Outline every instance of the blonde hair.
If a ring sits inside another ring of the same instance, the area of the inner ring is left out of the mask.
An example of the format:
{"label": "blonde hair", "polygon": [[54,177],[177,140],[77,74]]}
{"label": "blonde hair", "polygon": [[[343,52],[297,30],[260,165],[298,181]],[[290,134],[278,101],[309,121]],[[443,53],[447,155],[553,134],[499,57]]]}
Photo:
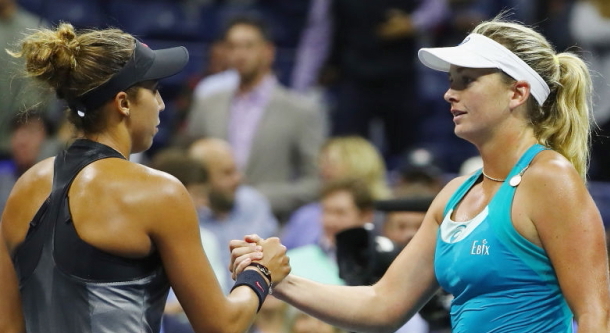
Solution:
{"label": "blonde hair", "polygon": [[592,2],[593,4],[599,12],[601,16],[606,18],[610,18],[610,3],[606,0],[593,0]]}
{"label": "blonde hair", "polygon": [[[67,101],[73,100],[105,83],[127,63],[133,53],[135,45],[135,40],[133,36],[118,29],[88,30],[77,33],[72,25],[68,23],[62,23],[55,29],[39,29],[25,37],[20,43],[20,50],[7,52],[15,58],[25,58],[25,74],[42,82],[54,90],[58,97]],[[85,132],[98,132],[103,125],[99,112],[90,112],[95,110],[89,110],[83,118],[70,114],[70,121]]]}
{"label": "blonde hair", "polygon": [[479,24],[472,32],[484,35],[505,46],[537,72],[547,83],[551,92],[545,103],[541,106],[531,97],[528,102],[528,117],[538,142],[560,153],[570,161],[582,178],[586,179],[589,157],[591,129],[591,118],[590,114],[592,81],[586,64],[575,54],[567,52],[557,54],[548,41],[540,34],[532,29],[516,23],[504,21],[501,15],[492,20]]}
{"label": "blonde hair", "polygon": [[387,183],[385,164],[381,155],[375,147],[370,142],[363,138],[358,136],[331,137],[321,148],[322,153],[335,153],[339,159],[339,163],[345,168],[346,173],[343,177],[357,178],[362,180],[369,188],[374,199],[376,200],[389,198],[391,195],[391,191]]}

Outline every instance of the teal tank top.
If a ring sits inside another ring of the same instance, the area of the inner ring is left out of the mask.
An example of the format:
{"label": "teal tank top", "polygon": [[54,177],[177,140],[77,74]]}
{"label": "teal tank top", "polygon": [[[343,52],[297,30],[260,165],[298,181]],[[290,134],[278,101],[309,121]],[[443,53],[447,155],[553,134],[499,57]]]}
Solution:
{"label": "teal tank top", "polygon": [[482,171],[478,170],[461,185],[452,196],[445,207],[443,220],[438,232],[434,266],[437,279],[442,288],[454,295],[451,307],[452,333],[526,332],[547,333],[572,332],[572,314],[561,291],[551,263],[544,249],[532,243],[519,234],[514,228],[511,221],[511,208],[516,187],[510,184],[513,177],[523,174],[531,161],[538,153],[546,148],[540,145],[534,145],[522,156],[487,206],[472,220],[464,222],[451,221],[452,211],[481,175]]}

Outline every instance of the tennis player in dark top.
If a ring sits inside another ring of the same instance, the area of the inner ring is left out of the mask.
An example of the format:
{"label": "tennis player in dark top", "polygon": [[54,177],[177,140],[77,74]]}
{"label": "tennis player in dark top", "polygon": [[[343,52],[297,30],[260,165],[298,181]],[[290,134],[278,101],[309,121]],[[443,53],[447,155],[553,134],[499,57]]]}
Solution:
{"label": "tennis player in dark top", "polygon": [[166,107],[158,91],[158,80],[179,73],[188,62],[188,51],[182,47],[154,51],[128,34],[116,29],[77,31],[69,24],[63,22],[55,30],[43,29],[26,36],[19,49],[10,54],[25,59],[27,74],[47,84],[69,105],[69,118],[80,134],[80,138],[56,157],[42,161],[25,173],[14,186],[1,220],[0,271],[0,332],[57,333],[123,333],[158,332],[168,289],[172,286],[196,332],[241,332],[249,327],[272,284],[281,281],[290,271],[284,248],[275,237],[258,246],[266,255],[238,276],[232,292],[227,296],[223,294],[202,248],[195,208],[185,187],[174,177],[128,160],[129,155],[149,148],[158,129],[159,113]]}

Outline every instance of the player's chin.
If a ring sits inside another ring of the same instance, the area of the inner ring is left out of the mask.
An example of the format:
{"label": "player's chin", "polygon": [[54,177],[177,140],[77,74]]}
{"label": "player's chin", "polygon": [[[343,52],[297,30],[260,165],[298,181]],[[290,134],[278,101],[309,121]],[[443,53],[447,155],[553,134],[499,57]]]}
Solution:
{"label": "player's chin", "polygon": [[139,142],[133,144],[131,153],[134,154],[143,152],[151,148],[153,143],[154,133],[144,140],[140,140]]}

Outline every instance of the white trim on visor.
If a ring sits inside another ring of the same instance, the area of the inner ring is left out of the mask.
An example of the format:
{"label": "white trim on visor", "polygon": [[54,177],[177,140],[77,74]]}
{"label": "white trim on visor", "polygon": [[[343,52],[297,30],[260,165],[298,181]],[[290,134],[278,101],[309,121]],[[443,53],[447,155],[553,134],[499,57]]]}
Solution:
{"label": "white trim on visor", "polygon": [[521,59],[501,44],[483,35],[473,33],[466,37],[460,45],[453,47],[429,48],[423,48],[419,50],[418,57],[424,65],[430,68],[441,71],[448,72],[451,65],[470,68],[498,68],[514,79],[526,81],[530,84],[531,93],[537,101],[539,105],[542,105],[550,93],[549,87],[542,77]]}

